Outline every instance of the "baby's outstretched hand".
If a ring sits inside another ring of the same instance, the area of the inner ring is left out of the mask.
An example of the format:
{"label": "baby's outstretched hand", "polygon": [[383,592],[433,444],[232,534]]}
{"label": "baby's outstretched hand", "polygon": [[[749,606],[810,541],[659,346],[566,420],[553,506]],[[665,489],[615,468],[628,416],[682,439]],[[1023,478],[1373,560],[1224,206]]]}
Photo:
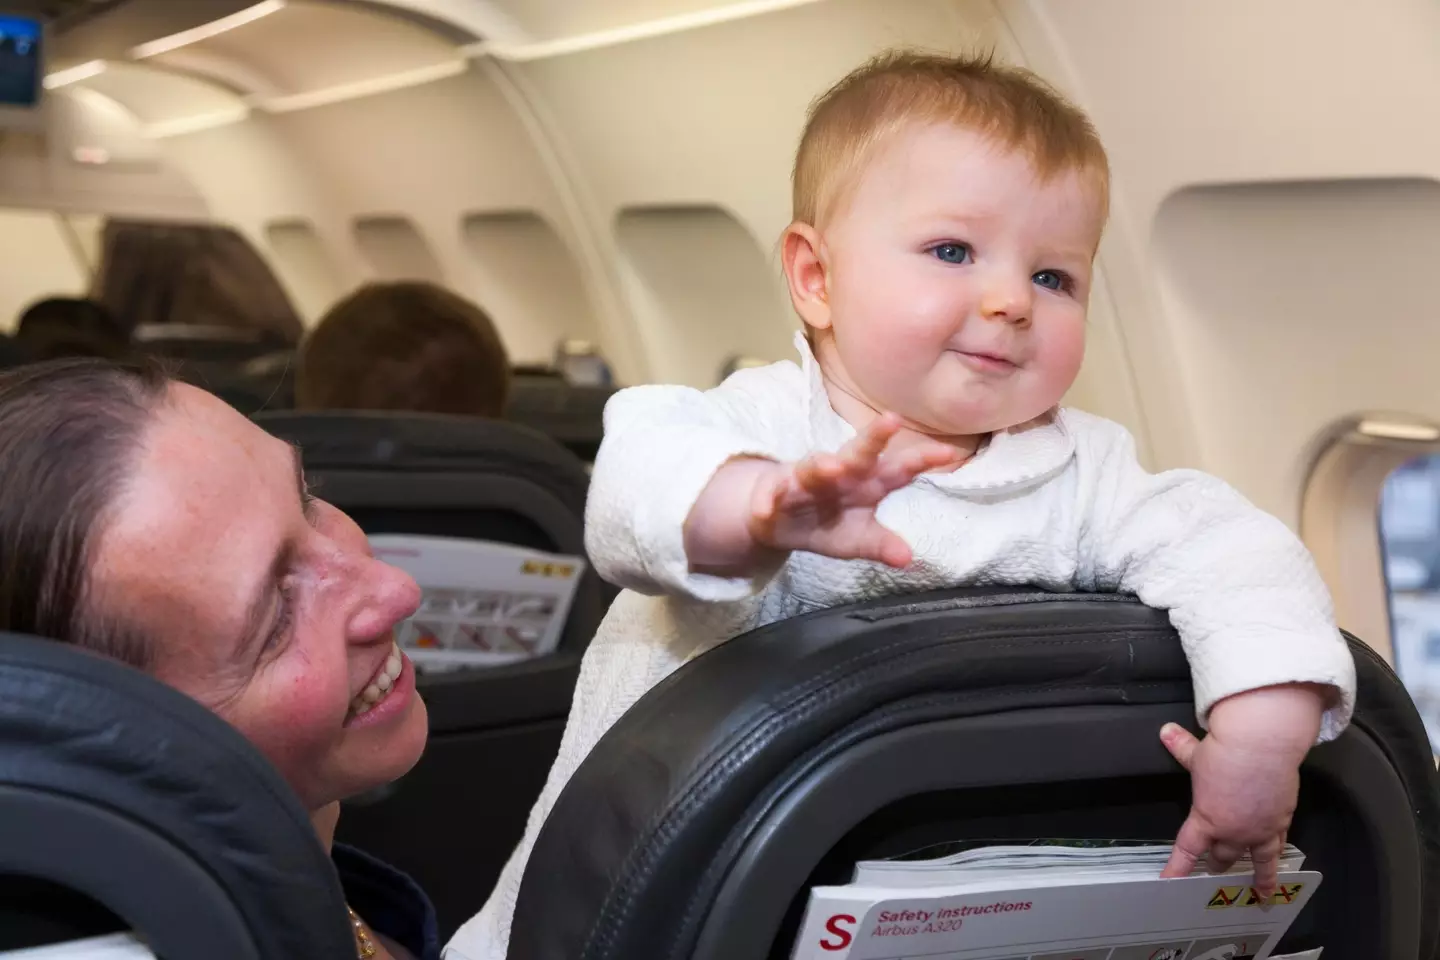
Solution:
{"label": "baby's outstretched hand", "polygon": [[816,454],[765,476],[755,487],[751,503],[750,534],[756,543],[773,550],[801,550],[840,559],[869,559],[902,569],[910,564],[913,555],[904,540],[876,520],[875,509],[888,494],[907,485],[921,473],[954,461],[955,448],[935,441],[884,456],[886,446],[902,425],[897,417],[888,413],[873,422],[836,454]]}
{"label": "baby's outstretched hand", "polygon": [[1162,743],[1192,776],[1192,809],[1178,835],[1163,877],[1189,876],[1207,850],[1212,873],[1227,870],[1248,851],[1253,861],[1256,891],[1265,899],[1273,894],[1278,883],[1279,862],[1298,799],[1299,766],[1317,736],[1324,705],[1323,689],[1299,683],[1252,691],[1221,702],[1211,712],[1210,733],[1201,741],[1174,723],[1161,730]]}

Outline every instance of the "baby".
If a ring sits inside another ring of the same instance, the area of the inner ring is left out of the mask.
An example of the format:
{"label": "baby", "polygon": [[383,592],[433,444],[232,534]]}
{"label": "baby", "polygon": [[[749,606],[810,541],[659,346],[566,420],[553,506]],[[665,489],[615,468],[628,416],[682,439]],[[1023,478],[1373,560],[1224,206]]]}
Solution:
{"label": "baby", "polygon": [[525,860],[560,790],[602,734],[643,694],[680,665],[738,633],[809,611],[893,593],[971,584],[1036,584],[1056,590],[1123,591],[1168,612],[1189,657],[1204,740],[1169,725],[1160,738],[1193,776],[1193,806],[1165,874],[1187,875],[1205,851],[1222,868],[1251,850],[1260,887],[1271,888],[1297,795],[1299,763],[1312,745],[1343,730],[1354,703],[1354,667],[1312,560],[1288,529],[1217,480],[1194,471],[1144,472],[1123,427],[1058,405],[1081,367],[1093,261],[1107,212],[1109,164],[1088,119],[1027,73],[980,60],[892,54],[864,66],[829,91],[812,109],[794,169],[794,221],[783,237],[783,263],[793,302],[808,332],[796,340],[802,361],[737,372],[714,390],[642,385],[611,400],[589,500],[586,547],[602,576],[625,587],[586,654],[560,753],[522,841],[485,908],[458,933],[447,953],[458,960],[502,960]]}

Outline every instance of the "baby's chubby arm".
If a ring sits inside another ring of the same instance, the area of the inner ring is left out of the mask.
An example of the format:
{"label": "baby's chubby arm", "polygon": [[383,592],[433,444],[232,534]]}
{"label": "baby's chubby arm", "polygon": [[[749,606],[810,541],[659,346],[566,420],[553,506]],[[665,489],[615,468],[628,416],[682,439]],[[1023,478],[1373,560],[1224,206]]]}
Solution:
{"label": "baby's chubby arm", "polygon": [[606,436],[596,460],[587,508],[586,543],[591,560],[605,579],[646,594],[666,593],[704,601],[737,601],[760,591],[795,549],[842,559],[870,559],[902,568],[910,562],[910,547],[875,519],[875,507],[891,492],[910,483],[919,473],[954,459],[954,448],[938,443],[919,444],[888,454],[885,447],[901,426],[896,416],[880,417],[836,453],[808,453],[804,448],[803,397],[797,396],[799,369],[782,364],[735,374],[720,387],[703,393],[685,387],[640,387],[618,393],[606,408]]}
{"label": "baby's chubby arm", "polygon": [[1355,697],[1354,662],[1334,622],[1330,597],[1306,548],[1280,521],[1254,507],[1221,480],[1191,470],[1149,475],[1136,461],[1132,438],[1119,425],[1067,411],[1077,430],[1077,458],[1082,458],[1082,509],[1077,585],[1084,589],[1129,591],[1151,606],[1167,610],[1181,638],[1192,669],[1198,718],[1210,735],[1198,742],[1179,727],[1167,727],[1161,738],[1194,775],[1194,809],[1181,834],[1167,876],[1185,873],[1206,848],[1220,867],[1248,849],[1257,859],[1257,886],[1272,885],[1275,862],[1294,808],[1300,762],[1314,742],[1338,735],[1349,721]]}
{"label": "baby's chubby arm", "polygon": [[803,386],[801,371],[786,363],[742,372],[727,379],[721,386],[705,391],[679,386],[642,386],[622,390],[613,396],[605,409],[605,436],[595,460],[587,502],[585,529],[587,554],[603,579],[648,595],[669,594],[716,601],[740,599],[759,591],[779,567],[779,562],[735,576],[692,573],[683,530],[693,507],[722,466],[733,461],[766,462],[779,459],[786,450],[785,422],[802,416]]}
{"label": "baby's chubby arm", "polygon": [[877,521],[876,508],[891,492],[909,484],[918,474],[954,460],[955,448],[934,441],[887,453],[888,444],[902,426],[898,416],[889,414],[876,418],[836,453],[815,453],[791,463],[744,458],[730,461],[719,469],[696,502],[685,522],[684,540],[692,571],[717,575],[744,575],[755,569],[764,569],[792,551],[801,550],[838,559],[864,559],[903,569],[911,563],[913,553],[903,539]]}
{"label": "baby's chubby arm", "polygon": [[1067,410],[1067,421],[1075,424],[1081,477],[1077,583],[1079,589],[1133,593],[1148,605],[1166,610],[1181,639],[1192,670],[1198,719],[1206,726],[1217,704],[1240,693],[1288,684],[1310,684],[1323,691],[1324,709],[1318,740],[1331,740],[1347,726],[1354,705],[1355,669],[1351,654],[1335,623],[1330,596],[1305,546],[1282,522],[1253,506],[1223,481],[1197,471],[1177,470],[1151,475],[1139,465],[1130,435],[1119,425]]}

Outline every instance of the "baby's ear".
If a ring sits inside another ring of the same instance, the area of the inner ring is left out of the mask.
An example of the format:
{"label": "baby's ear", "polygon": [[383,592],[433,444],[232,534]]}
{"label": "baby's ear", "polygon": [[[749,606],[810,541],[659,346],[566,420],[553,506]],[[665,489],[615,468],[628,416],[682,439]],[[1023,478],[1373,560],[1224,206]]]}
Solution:
{"label": "baby's ear", "polygon": [[828,296],[828,274],[822,236],[809,224],[797,221],[788,226],[782,237],[781,259],[793,306],[809,331],[828,329],[831,324],[831,314]]}

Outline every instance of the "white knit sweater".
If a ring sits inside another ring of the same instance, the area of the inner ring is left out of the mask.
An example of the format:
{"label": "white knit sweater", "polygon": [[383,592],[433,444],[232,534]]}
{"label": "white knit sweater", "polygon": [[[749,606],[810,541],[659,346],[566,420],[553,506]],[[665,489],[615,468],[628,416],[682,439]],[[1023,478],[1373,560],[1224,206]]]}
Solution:
{"label": "white knit sweater", "polygon": [[737,634],[797,614],[886,594],[961,585],[1034,584],[1053,590],[1132,592],[1150,606],[1168,610],[1190,660],[1200,721],[1217,701],[1238,692],[1289,682],[1327,683],[1337,691],[1320,739],[1334,738],[1347,725],[1354,702],[1354,663],[1335,625],[1329,595],[1304,547],[1286,527],[1215,478],[1189,470],[1150,475],[1137,462],[1131,436],[1117,424],[1074,410],[1059,410],[1045,421],[996,434],[977,457],[952,473],[925,475],[883,500],[876,516],[911,545],[916,562],[906,571],[800,553],[746,581],[690,574],[682,540],[682,522],[719,465],[740,454],[794,461],[813,451],[835,451],[856,434],[831,408],[817,367],[802,337],[796,339],[803,361],[738,372],[713,390],[644,385],[619,392],[605,410],[606,436],[594,467],[587,519],[587,551],[602,576],[626,588],[606,616],[584,659],[558,756],[524,834],[484,908],[457,932],[444,951],[448,960],[503,960],[524,865],[541,827],[566,782],[603,733],[648,690],[687,661]]}

